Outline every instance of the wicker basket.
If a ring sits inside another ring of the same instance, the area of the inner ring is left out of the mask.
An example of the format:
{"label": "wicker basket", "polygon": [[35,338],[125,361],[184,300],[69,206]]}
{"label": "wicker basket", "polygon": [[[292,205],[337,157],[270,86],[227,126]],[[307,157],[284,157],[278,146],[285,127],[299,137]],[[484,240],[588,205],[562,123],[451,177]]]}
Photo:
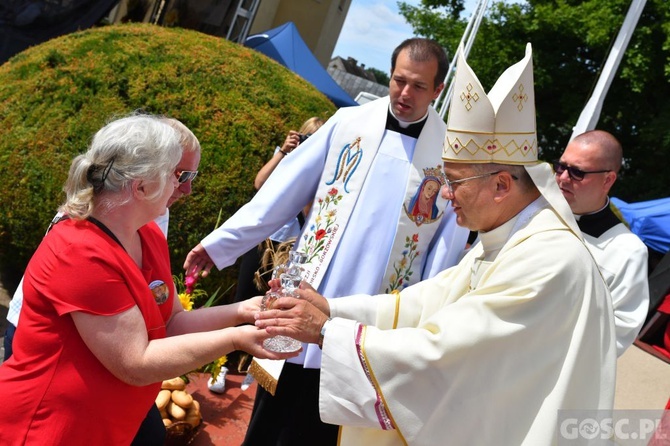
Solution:
{"label": "wicker basket", "polygon": [[165,446],[182,446],[189,445],[193,440],[198,432],[200,425],[194,428],[189,422],[179,421],[172,424],[166,427],[167,433],[165,444]]}

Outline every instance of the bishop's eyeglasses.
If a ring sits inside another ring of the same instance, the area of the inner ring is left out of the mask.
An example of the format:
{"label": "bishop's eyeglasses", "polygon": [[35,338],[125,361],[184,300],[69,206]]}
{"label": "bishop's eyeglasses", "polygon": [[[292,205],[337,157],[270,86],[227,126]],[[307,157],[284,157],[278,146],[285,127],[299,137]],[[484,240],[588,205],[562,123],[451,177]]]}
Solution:
{"label": "bishop's eyeglasses", "polygon": [[470,180],[488,177],[501,173],[503,171],[497,171],[465,178],[451,181],[445,178],[447,187],[450,195],[454,195],[454,185],[460,184]]}

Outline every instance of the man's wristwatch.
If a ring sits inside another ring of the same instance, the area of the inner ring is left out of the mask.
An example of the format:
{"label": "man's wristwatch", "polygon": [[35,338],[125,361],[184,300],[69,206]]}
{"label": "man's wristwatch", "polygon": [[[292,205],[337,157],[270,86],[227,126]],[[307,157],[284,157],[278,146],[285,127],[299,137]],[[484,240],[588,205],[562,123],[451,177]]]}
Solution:
{"label": "man's wristwatch", "polygon": [[331,318],[328,318],[323,325],[320,331],[319,335],[318,344],[319,348],[322,348],[323,346],[323,342],[326,330],[327,323],[328,324],[331,320]]}

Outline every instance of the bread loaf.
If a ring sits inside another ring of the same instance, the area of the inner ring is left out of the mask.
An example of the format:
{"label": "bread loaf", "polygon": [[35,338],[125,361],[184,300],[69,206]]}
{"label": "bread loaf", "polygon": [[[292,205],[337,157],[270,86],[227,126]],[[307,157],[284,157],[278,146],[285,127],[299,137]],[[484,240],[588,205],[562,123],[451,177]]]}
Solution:
{"label": "bread loaf", "polygon": [[193,404],[193,397],[184,390],[174,390],[171,394],[172,401],[181,407],[185,409],[190,408]]}
{"label": "bread loaf", "polygon": [[170,401],[167,406],[167,413],[175,420],[176,420],[180,421],[185,419],[186,415],[186,411],[178,405],[173,402],[175,401]]}
{"label": "bread loaf", "polygon": [[171,399],[171,391],[167,389],[162,389],[158,394],[156,398],[155,403],[159,411],[165,409],[168,403]]}
{"label": "bread loaf", "polygon": [[176,377],[178,378],[173,378],[169,380],[164,380],[162,383],[161,389],[176,390],[184,390],[186,386],[186,385],[185,381],[180,377]]}

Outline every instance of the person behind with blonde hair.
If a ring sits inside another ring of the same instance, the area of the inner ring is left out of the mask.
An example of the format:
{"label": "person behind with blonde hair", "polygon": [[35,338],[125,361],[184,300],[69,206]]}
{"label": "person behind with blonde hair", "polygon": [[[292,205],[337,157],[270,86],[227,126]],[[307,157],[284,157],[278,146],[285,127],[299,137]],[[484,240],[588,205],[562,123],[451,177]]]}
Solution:
{"label": "person behind with blonde hair", "polygon": [[260,189],[270,175],[284,158],[321,127],[325,123],[320,117],[311,117],[303,123],[298,131],[290,130],[289,131],[282,146],[276,148],[272,158],[259,170],[254,181],[254,186],[256,190]]}
{"label": "person behind with blonde hair", "polygon": [[14,341],[14,353],[0,368],[0,393],[13,403],[0,408],[0,443],[5,444],[130,444],[153,403],[163,380],[184,374],[233,350],[240,349],[261,357],[282,358],[290,355],[269,353],[261,347],[268,334],[249,325],[234,327],[252,320],[257,307],[241,304],[185,312],[176,296],[165,237],[153,220],[164,213],[183,177],[177,168],[182,156],[179,133],[162,118],[148,115],[133,115],[112,121],[97,132],[88,151],[73,160],[64,188],[66,200],[59,210],[63,215],[56,219],[28,264],[23,283],[24,303],[21,314],[21,324]]}
{"label": "person behind with blonde hair", "polygon": [[[267,289],[257,285],[255,279],[257,270],[263,266],[261,260],[265,249],[276,250],[279,244],[295,239],[299,235],[306,216],[309,212],[312,203],[308,203],[298,215],[268,237],[268,239],[250,250],[242,256],[239,273],[235,301],[238,302],[264,293]],[[306,120],[297,132],[290,129],[282,146],[277,146],[272,157],[258,172],[254,181],[254,186],[256,190],[260,189],[284,158],[320,128],[324,122],[321,118],[315,116]]]}

